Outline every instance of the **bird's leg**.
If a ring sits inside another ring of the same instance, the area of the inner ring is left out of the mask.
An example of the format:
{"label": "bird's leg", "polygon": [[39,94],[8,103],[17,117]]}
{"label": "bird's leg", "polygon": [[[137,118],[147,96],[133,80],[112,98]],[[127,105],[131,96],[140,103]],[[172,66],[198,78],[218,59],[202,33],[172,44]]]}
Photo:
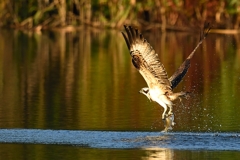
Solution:
{"label": "bird's leg", "polygon": [[169,109],[168,115],[172,115],[173,114],[172,109],[172,105],[168,105]]}
{"label": "bird's leg", "polygon": [[162,115],[162,120],[165,120],[166,118],[166,116],[167,106],[165,105],[161,107],[165,108],[164,109],[164,111]]}

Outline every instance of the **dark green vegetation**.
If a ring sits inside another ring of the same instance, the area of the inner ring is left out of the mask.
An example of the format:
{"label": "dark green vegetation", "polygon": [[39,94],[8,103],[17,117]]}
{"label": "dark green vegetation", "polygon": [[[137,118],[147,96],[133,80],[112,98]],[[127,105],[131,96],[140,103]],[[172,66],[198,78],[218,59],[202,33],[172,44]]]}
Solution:
{"label": "dark green vegetation", "polygon": [[0,26],[29,29],[36,29],[61,27],[87,25],[102,28],[106,27],[113,28],[118,28],[125,24],[133,24],[137,26],[159,27],[163,30],[167,29],[180,30],[185,30],[191,27],[201,26],[206,21],[213,23],[215,28],[226,29],[239,29],[240,21],[240,0],[199,0],[195,1],[189,0],[114,0],[17,0],[0,0]]}

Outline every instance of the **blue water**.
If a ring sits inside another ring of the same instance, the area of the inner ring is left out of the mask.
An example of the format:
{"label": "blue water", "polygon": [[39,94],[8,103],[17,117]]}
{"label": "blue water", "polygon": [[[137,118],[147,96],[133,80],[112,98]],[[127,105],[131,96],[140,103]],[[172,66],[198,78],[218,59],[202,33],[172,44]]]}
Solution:
{"label": "blue water", "polygon": [[156,148],[176,149],[183,150],[215,150],[240,151],[240,134],[234,133],[203,133],[181,132],[171,132],[167,133],[157,132],[124,132],[102,131],[85,131],[63,130],[51,130],[29,129],[0,129],[0,143],[9,143],[42,144],[47,144],[68,145],[85,147],[90,148],[98,148],[117,149]]}

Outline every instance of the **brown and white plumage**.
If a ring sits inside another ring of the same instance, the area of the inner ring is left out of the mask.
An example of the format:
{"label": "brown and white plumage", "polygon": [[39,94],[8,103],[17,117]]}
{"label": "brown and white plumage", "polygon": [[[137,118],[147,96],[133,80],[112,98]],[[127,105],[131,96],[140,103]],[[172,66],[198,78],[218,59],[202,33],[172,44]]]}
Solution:
{"label": "brown and white plumage", "polygon": [[161,105],[165,109],[162,115],[162,119],[166,119],[166,112],[168,106],[169,108],[168,116],[172,114],[172,109],[173,103],[171,102],[187,94],[184,92],[173,93],[173,89],[178,85],[185,75],[187,71],[190,66],[190,61],[194,54],[196,50],[205,38],[207,35],[210,29],[209,25],[206,25],[203,31],[200,36],[200,41],[192,52],[189,56],[182,64],[173,75],[169,79],[165,69],[158,56],[150,44],[144,38],[141,33],[139,33],[137,29],[134,29],[130,26],[124,26],[127,34],[122,33],[131,55],[133,64],[138,70],[145,80],[149,88],[141,88],[140,92],[147,96],[150,100],[154,101]]}

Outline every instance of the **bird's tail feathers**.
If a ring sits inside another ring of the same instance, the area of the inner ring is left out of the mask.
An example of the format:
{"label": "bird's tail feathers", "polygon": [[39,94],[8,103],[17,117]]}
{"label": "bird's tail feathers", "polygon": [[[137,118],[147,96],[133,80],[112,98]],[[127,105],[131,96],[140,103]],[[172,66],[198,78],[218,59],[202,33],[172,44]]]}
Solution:
{"label": "bird's tail feathers", "polygon": [[186,98],[187,100],[190,96],[190,94],[189,96],[190,92],[186,92],[180,91],[182,92],[173,93],[170,95],[167,96],[173,101],[178,99],[178,98],[182,99],[180,98]]}

